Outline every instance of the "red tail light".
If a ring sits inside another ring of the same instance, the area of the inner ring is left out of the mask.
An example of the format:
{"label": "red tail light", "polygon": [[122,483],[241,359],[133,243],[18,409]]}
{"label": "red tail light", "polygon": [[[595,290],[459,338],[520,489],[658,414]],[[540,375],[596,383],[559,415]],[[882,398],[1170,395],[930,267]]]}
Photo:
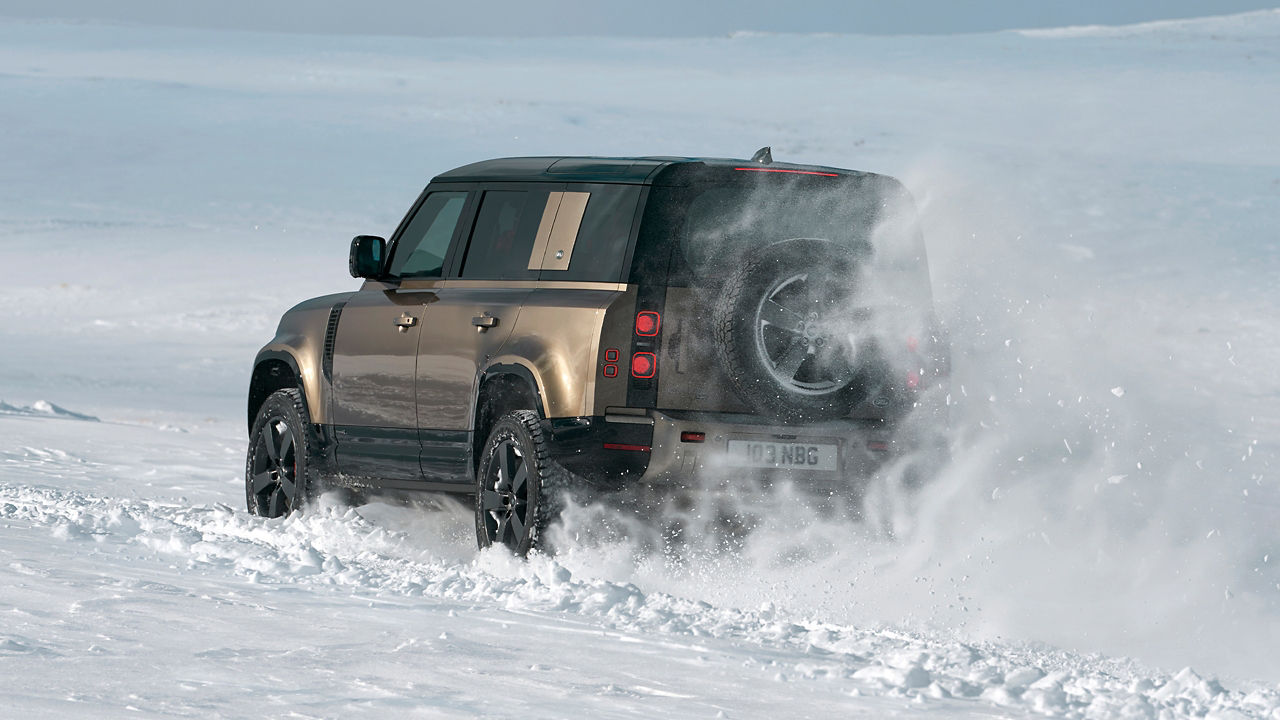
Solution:
{"label": "red tail light", "polygon": [[658,335],[661,324],[661,317],[659,313],[650,311],[643,311],[637,314],[635,324],[635,331],[637,335],[649,337]]}
{"label": "red tail light", "polygon": [[920,385],[921,377],[918,371],[913,370],[908,373],[906,384],[909,389],[917,389]]}
{"label": "red tail light", "polygon": [[654,353],[648,352],[638,352],[633,355],[631,363],[631,373],[634,378],[646,379],[654,377],[656,370],[656,357]]}
{"label": "red tail light", "polygon": [[692,443],[701,443],[705,442],[705,432],[687,431],[682,431],[680,438],[681,442]]}

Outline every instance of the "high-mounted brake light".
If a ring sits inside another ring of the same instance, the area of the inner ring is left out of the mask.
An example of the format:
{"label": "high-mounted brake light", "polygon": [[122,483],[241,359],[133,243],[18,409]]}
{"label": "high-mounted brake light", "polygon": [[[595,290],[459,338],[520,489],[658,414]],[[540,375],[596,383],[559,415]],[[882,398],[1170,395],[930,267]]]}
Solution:
{"label": "high-mounted brake light", "polygon": [[633,377],[641,379],[646,379],[654,377],[656,370],[656,357],[654,353],[648,352],[638,352],[633,355],[631,363],[631,373]]}
{"label": "high-mounted brake light", "polygon": [[773,168],[757,168],[737,167],[733,169],[737,171],[754,172],[777,173],[811,175],[827,177],[840,177],[835,173],[830,173],[815,171],[809,171],[789,169]]}
{"label": "high-mounted brake light", "polygon": [[635,324],[635,331],[637,335],[649,337],[657,335],[661,325],[661,317],[659,313],[651,311],[642,311],[637,314]]}

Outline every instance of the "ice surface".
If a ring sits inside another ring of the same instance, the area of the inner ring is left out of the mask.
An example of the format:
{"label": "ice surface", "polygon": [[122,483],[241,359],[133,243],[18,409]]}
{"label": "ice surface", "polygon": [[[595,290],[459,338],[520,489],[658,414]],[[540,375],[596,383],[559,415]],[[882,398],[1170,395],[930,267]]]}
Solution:
{"label": "ice surface", "polygon": [[[867,716],[1280,717],[1280,588],[1277,468],[1280,386],[1280,145],[1278,13],[1121,28],[917,38],[754,36],[693,40],[443,40],[313,37],[0,21],[0,528],[0,705],[21,716],[260,715],[344,716]],[[643,552],[645,529],[576,508],[565,527],[586,546],[526,564],[473,550],[467,510],[444,500],[424,507],[326,505],[301,517],[266,522],[243,513],[244,393],[252,355],[285,309],[301,298],[353,287],[344,258],[351,235],[389,232],[432,173],[481,158],[512,154],[676,154],[742,156],[770,143],[776,158],[882,171],[901,177],[920,203],[940,308],[956,342],[954,462],[922,498],[906,499],[889,478],[872,490],[868,523],[816,521],[797,499],[779,496],[759,530],[727,553],[710,537],[675,556]]]}

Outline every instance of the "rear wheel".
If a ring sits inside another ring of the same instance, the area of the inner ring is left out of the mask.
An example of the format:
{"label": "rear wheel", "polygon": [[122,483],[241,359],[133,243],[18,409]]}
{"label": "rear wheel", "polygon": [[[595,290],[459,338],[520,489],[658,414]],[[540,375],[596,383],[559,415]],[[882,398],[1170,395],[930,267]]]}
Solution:
{"label": "rear wheel", "polygon": [[320,443],[310,423],[302,392],[295,388],[277,390],[266,399],[259,410],[250,434],[245,476],[247,508],[253,514],[266,517],[284,516],[306,505],[316,487],[312,477],[317,464],[313,461]]}
{"label": "rear wheel", "polygon": [[516,555],[523,556],[533,549],[546,550],[545,530],[558,518],[561,509],[560,486],[564,473],[549,456],[548,444],[538,414],[532,411],[520,410],[506,414],[496,422],[483,450],[476,478],[475,519],[478,544],[481,549],[497,544],[504,545]]}

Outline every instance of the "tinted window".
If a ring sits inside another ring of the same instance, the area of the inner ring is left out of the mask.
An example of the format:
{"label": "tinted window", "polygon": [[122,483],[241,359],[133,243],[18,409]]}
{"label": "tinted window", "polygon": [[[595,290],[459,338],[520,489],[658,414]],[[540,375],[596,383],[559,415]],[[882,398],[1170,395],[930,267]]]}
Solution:
{"label": "tinted window", "polygon": [[465,204],[467,192],[433,192],[427,196],[397,242],[390,268],[389,274],[396,277],[440,277],[447,251]]}
{"label": "tinted window", "polygon": [[572,252],[568,269],[562,271],[544,270],[541,275],[542,279],[616,282],[620,281],[633,222],[641,190],[640,186],[622,185],[571,186],[569,190],[587,190],[590,194]]}
{"label": "tinted window", "polygon": [[789,238],[824,238],[860,252],[872,267],[913,274],[924,288],[928,280],[924,246],[911,198],[895,181],[876,177],[836,181],[768,177],[756,181],[653,188],[646,206],[632,277],[666,271],[668,258],[675,262],[670,267],[670,284],[682,286],[720,278],[740,265],[758,247]]}
{"label": "tinted window", "polygon": [[484,193],[461,272],[461,277],[471,279],[536,279],[538,271],[528,269],[532,248],[548,195],[547,191],[489,191]]}

